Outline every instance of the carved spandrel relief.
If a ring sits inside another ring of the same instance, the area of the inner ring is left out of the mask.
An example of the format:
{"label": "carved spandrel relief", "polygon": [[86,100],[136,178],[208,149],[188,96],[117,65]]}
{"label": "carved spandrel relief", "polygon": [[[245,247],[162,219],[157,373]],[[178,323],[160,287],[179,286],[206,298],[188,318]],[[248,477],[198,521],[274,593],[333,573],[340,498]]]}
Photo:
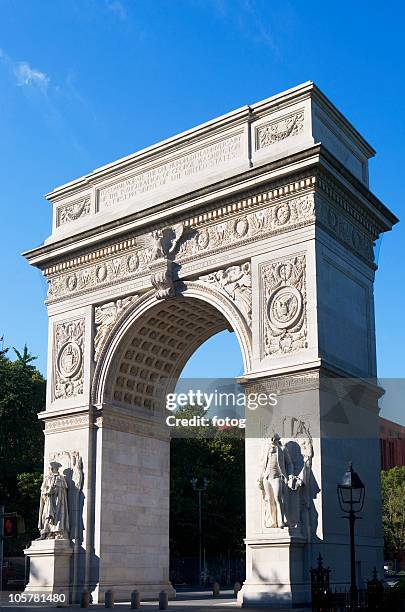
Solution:
{"label": "carved spandrel relief", "polygon": [[85,322],[84,317],[66,322],[55,324],[54,331],[54,353],[55,357],[54,378],[54,399],[64,399],[83,394],[83,352],[85,332]]}
{"label": "carved spandrel relief", "polygon": [[251,270],[250,262],[246,262],[242,264],[218,270],[207,275],[201,276],[199,280],[206,283],[210,283],[227,295],[235,304],[242,314],[249,325],[251,325],[252,309],[252,293]]}
{"label": "carved spandrel relief", "polygon": [[122,312],[128,308],[131,303],[135,300],[137,296],[128,296],[128,297],[109,302],[95,308],[95,327],[96,331],[94,339],[94,361],[97,361],[100,355],[103,346],[109,334]]}
{"label": "carved spandrel relief", "polygon": [[57,227],[61,226],[74,221],[82,217],[84,217],[90,214],[90,196],[86,196],[80,200],[66,204],[58,206],[56,210],[56,223]]}
{"label": "carved spandrel relief", "polygon": [[262,357],[290,353],[307,348],[306,275],[306,269],[305,255],[298,255],[293,257],[281,259],[267,264],[263,264],[258,268],[262,286],[261,293],[262,349]]}
{"label": "carved spandrel relief", "polygon": [[304,123],[304,111],[301,111],[263,125],[257,128],[256,133],[256,148],[257,150],[269,147],[275,143],[290,137],[297,135],[303,131]]}

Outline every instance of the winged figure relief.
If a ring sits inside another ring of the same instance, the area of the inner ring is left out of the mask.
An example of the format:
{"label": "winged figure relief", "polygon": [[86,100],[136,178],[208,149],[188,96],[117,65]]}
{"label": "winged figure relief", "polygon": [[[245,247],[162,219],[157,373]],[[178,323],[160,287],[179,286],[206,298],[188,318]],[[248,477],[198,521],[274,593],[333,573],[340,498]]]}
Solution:
{"label": "winged figure relief", "polygon": [[94,359],[96,362],[98,358],[105,340],[121,312],[133,301],[134,296],[130,296],[123,299],[119,299],[114,302],[109,302],[100,306],[95,308],[95,319],[96,333],[94,339]]}
{"label": "winged figure relief", "polygon": [[149,263],[162,259],[171,258],[175,253],[179,245],[180,240],[184,233],[184,226],[181,222],[170,227],[154,230],[149,235],[137,237],[137,244],[147,249],[149,256]]}

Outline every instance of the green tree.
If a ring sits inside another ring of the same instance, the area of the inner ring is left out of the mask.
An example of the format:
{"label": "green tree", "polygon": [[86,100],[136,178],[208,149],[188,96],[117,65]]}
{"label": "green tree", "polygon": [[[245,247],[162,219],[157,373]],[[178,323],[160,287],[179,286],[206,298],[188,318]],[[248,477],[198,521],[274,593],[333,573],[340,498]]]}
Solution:
{"label": "green tree", "polygon": [[405,467],[396,467],[386,471],[382,471],[382,500],[383,522],[384,536],[386,555],[392,558],[399,559],[405,552]]}
{"label": "green tree", "polygon": [[[26,345],[22,353],[14,349],[16,356],[14,361],[8,357],[8,350],[1,351],[0,356],[0,500],[6,507],[6,511],[16,511],[24,516],[28,532],[26,540],[30,534],[34,535],[36,522],[40,480],[42,472],[43,452],[43,438],[42,425],[37,416],[38,412],[44,409],[46,381],[33,363],[36,358],[30,354]],[[12,546],[12,542],[7,542],[7,546]]]}
{"label": "green tree", "polygon": [[[242,429],[232,428],[219,430],[211,426],[196,428],[183,428],[182,436],[171,440],[170,545],[172,558],[196,557],[198,553],[198,496],[190,482],[193,477],[197,478],[200,487],[205,476],[209,481],[207,489],[203,496],[202,504],[203,544],[207,556],[225,557],[229,554],[243,555],[244,549],[243,540],[245,536],[244,453],[244,437]],[[176,412],[177,417],[201,416],[206,414],[203,409],[188,407]]]}

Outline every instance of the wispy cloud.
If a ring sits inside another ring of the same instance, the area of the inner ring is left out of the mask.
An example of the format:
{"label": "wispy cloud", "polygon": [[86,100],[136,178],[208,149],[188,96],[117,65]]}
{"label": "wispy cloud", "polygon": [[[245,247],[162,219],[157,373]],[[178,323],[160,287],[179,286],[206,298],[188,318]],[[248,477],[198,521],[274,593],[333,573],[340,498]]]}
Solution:
{"label": "wispy cloud", "polygon": [[105,0],[105,6],[108,11],[116,15],[119,19],[124,20],[126,20],[128,15],[127,16],[127,11],[123,3],[118,0]]}
{"label": "wispy cloud", "polygon": [[38,87],[42,89],[47,89],[50,79],[45,73],[39,70],[35,69],[30,66],[28,62],[20,62],[14,67],[14,71],[17,81],[17,85],[22,86],[31,86]]}
{"label": "wispy cloud", "polygon": [[45,71],[32,66],[29,61],[17,61],[0,48],[0,65],[6,69],[9,79],[30,103],[35,110],[57,137],[63,139],[64,143],[70,141],[72,148],[84,158],[88,157],[87,152],[80,142],[80,138],[76,138],[71,124],[66,120],[73,108],[80,109],[80,113],[86,112],[86,116],[95,121],[96,119],[93,110],[87,101],[80,93],[75,84],[75,77],[73,72],[69,71],[65,79],[56,84]]}
{"label": "wispy cloud", "polygon": [[31,66],[28,61],[16,61],[12,58],[0,48],[0,59],[5,66],[6,66],[13,76],[17,85],[21,87],[30,88],[34,88],[45,94],[46,94],[50,81],[50,77],[44,72]]}

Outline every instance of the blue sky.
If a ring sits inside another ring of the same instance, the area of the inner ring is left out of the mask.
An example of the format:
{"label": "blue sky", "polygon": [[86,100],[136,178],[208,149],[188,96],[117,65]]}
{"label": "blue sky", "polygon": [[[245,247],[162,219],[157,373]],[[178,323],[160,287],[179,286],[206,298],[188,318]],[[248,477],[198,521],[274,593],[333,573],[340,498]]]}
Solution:
{"label": "blue sky", "polygon": [[[54,187],[120,157],[245,104],[251,103],[308,80],[314,80],[377,150],[377,156],[370,164],[371,190],[401,218],[405,217],[404,189],[404,103],[405,99],[403,33],[405,10],[402,2],[378,3],[374,1],[341,2],[249,0],[0,0],[0,172],[1,184],[0,333],[5,335],[5,344],[21,347],[27,342],[41,369],[45,368],[47,340],[45,300],[46,288],[40,272],[30,268],[19,253],[40,244],[50,232],[50,207],[42,196]],[[405,275],[402,260],[405,231],[402,223],[382,239],[375,293],[379,376],[404,377],[404,347]],[[185,372],[191,376],[231,376],[241,372],[241,358],[234,336],[225,332],[221,340],[213,339],[202,347]]]}

